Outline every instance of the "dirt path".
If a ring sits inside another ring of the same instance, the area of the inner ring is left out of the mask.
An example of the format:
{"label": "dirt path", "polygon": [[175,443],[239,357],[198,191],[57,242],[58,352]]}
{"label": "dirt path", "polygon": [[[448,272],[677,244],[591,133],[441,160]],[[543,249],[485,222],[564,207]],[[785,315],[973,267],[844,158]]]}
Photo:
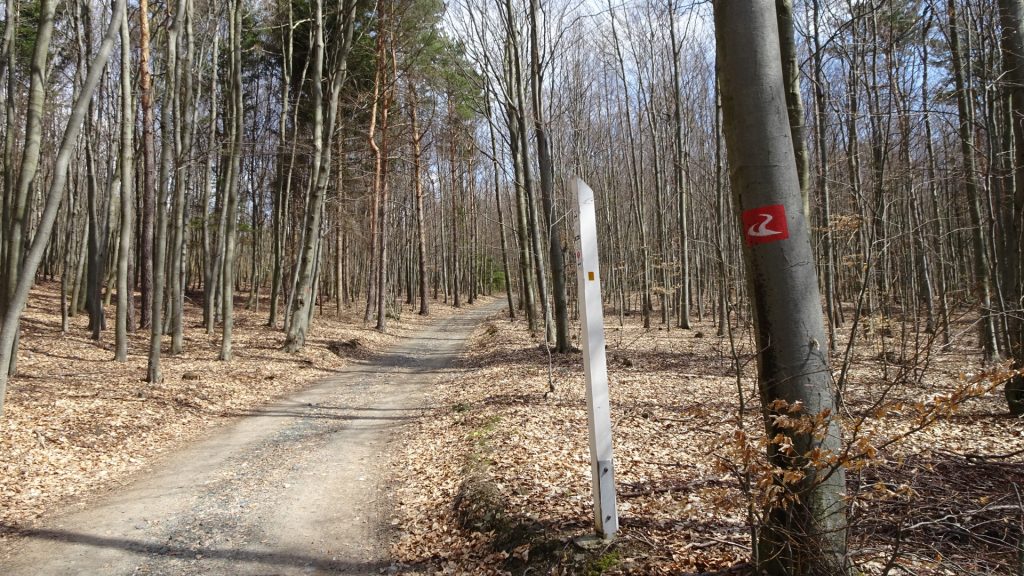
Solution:
{"label": "dirt path", "polygon": [[84,510],[58,517],[28,533],[0,563],[0,575],[123,574],[175,575],[294,574],[376,574],[389,565],[385,531],[387,470],[382,469],[382,455],[395,428],[419,415],[429,386],[464,345],[475,324],[500,309],[503,299],[437,322],[380,357],[351,366],[309,390],[256,411],[208,439],[165,459],[149,474]]}

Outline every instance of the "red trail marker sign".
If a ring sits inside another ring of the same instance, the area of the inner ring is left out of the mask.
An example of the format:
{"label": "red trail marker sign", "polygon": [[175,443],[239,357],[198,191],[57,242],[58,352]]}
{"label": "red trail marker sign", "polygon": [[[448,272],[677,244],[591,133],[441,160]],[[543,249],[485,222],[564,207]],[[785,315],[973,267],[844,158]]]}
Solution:
{"label": "red trail marker sign", "polygon": [[773,242],[789,238],[789,233],[785,207],[781,204],[765,206],[742,212],[742,221],[746,243],[751,246]]}

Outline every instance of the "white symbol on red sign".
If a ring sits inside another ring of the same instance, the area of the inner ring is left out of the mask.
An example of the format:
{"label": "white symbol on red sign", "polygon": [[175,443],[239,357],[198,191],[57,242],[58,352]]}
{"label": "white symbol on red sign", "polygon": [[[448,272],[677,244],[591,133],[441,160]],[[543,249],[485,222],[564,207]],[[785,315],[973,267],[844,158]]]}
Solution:
{"label": "white symbol on red sign", "polygon": [[786,219],[784,205],[770,205],[743,212],[742,217],[747,245],[756,245],[785,239],[789,237],[788,225]]}
{"label": "white symbol on red sign", "polygon": [[774,218],[773,214],[764,213],[758,215],[763,221],[759,224],[755,224],[748,229],[748,235],[755,237],[767,237],[781,234],[783,232],[769,229],[768,226]]}

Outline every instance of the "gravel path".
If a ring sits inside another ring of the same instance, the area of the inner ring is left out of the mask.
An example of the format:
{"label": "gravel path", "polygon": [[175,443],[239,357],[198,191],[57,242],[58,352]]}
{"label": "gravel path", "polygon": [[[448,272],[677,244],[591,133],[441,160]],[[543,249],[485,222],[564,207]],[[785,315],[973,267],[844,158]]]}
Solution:
{"label": "gravel path", "polygon": [[395,429],[420,415],[429,386],[462,348],[475,325],[500,309],[503,299],[436,322],[378,358],[353,365],[304,392],[262,408],[211,437],[163,460],[152,472],[84,510],[57,517],[29,533],[0,564],[2,575],[163,575],[378,574],[389,566],[386,531],[388,474],[382,456]]}

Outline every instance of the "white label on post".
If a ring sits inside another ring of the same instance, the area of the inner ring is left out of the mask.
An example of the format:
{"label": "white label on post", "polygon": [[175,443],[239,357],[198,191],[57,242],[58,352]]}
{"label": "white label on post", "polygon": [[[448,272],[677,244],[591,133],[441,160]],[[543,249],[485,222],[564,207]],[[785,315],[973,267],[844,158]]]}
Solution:
{"label": "white label on post", "polygon": [[595,522],[597,532],[607,538],[612,537],[618,530],[614,476],[608,384],[598,251],[594,192],[578,177],[575,181],[579,208],[577,223],[577,267],[580,316],[582,324],[582,341],[592,473]]}

